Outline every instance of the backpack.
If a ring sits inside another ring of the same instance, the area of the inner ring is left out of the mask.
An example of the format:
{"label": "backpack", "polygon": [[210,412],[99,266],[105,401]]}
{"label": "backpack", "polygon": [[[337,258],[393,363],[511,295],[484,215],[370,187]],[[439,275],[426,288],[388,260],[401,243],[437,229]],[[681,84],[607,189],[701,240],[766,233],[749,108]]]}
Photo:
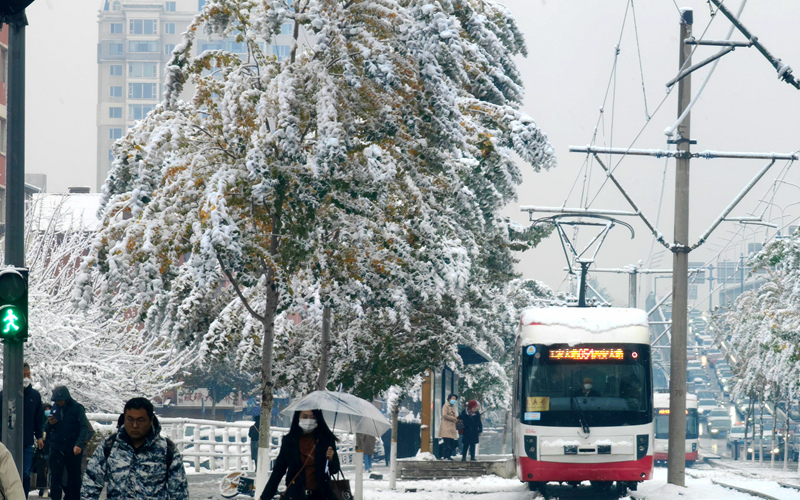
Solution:
{"label": "backpack", "polygon": [[[173,459],[174,453],[176,449],[175,443],[168,438],[165,438],[167,442],[166,463],[167,477],[169,476],[169,472]],[[114,432],[109,438],[105,440],[103,447],[103,452],[105,460],[107,461],[110,454],[111,450],[116,442],[118,434]]]}

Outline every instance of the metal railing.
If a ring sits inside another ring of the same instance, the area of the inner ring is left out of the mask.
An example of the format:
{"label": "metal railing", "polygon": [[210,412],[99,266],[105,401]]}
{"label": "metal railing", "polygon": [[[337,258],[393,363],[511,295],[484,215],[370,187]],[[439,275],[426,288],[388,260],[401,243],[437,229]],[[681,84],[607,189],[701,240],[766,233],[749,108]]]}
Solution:
{"label": "metal railing", "polygon": [[[235,422],[182,418],[159,417],[161,428],[161,435],[172,440],[180,452],[185,466],[192,466],[197,473],[208,472],[208,473],[240,470],[255,471],[255,464],[251,458],[249,430],[253,422],[243,421]],[[337,450],[342,468],[354,467],[355,443],[355,435],[336,430],[335,434],[339,441]],[[87,417],[97,431],[105,430],[114,431],[119,414],[87,413]],[[270,427],[270,471],[279,451],[282,437],[288,432],[289,428],[277,427]]]}

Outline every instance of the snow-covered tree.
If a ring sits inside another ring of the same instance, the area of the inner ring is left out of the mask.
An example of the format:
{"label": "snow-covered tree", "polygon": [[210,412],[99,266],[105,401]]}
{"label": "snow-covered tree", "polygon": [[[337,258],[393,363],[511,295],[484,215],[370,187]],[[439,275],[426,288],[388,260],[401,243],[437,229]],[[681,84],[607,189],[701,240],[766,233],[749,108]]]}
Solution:
{"label": "snow-covered tree", "polygon": [[785,392],[790,388],[796,394],[800,387],[800,292],[800,237],[796,234],[790,238],[775,241],[764,247],[750,262],[755,270],[766,270],[769,274],[768,280],[755,290],[747,291],[738,298],[733,309],[724,316],[730,335],[731,352],[740,363],[736,367],[738,380],[735,391],[740,394],[761,393],[764,387],[770,386],[773,392]]}
{"label": "snow-covered tree", "polygon": [[[199,346],[206,357],[232,351],[242,367],[260,362],[262,377],[262,437],[267,435],[276,375],[292,378],[306,361],[292,355],[276,362],[275,353],[310,344],[298,341],[310,289],[368,332],[382,331],[406,342],[409,365],[417,369],[424,355],[434,365],[452,355],[469,308],[466,293],[472,283],[490,283],[479,268],[496,259],[496,271],[510,268],[510,249],[536,239],[498,215],[499,208],[512,199],[521,178],[514,153],[536,170],[554,165],[551,147],[533,121],[519,111],[523,85],[511,57],[526,50],[510,12],[489,0],[293,0],[209,0],[188,30],[169,63],[163,103],[116,144],[116,159],[104,188],[103,226],[84,265],[86,279],[99,272],[109,279],[108,298],[120,297],[137,310],[131,319],[178,347]],[[202,32],[210,36],[233,37],[248,48],[245,55],[213,50],[191,56],[196,35]],[[272,40],[284,23],[294,23],[294,41],[285,60],[263,53],[261,42]],[[356,354],[371,344],[386,348],[367,335],[352,346]],[[192,100],[183,101],[180,93],[192,86]]]}
{"label": "snow-covered tree", "polygon": [[[97,303],[85,308],[77,307],[71,299],[79,274],[79,263],[93,239],[93,234],[80,224],[80,220],[59,204],[45,206],[34,202],[26,211],[26,263],[29,269],[29,339],[25,344],[25,358],[32,367],[34,385],[47,400],[55,385],[66,385],[74,398],[90,411],[121,412],[124,401],[135,396],[157,397],[173,386],[172,377],[182,364],[190,362],[191,351],[177,352],[164,343],[162,339],[149,336],[141,330],[128,328],[123,321],[124,307],[119,301],[112,304],[121,314],[107,315]],[[88,293],[96,293],[106,285],[103,276],[95,276],[85,285]]]}

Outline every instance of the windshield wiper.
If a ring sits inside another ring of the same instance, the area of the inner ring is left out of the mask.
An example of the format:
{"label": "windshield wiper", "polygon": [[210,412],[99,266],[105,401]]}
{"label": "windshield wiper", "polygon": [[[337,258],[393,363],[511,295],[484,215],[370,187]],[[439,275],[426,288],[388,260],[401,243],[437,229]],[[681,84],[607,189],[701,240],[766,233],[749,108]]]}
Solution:
{"label": "windshield wiper", "polygon": [[578,413],[581,426],[584,433],[590,434],[590,430],[586,419],[580,407],[580,404],[576,396],[571,396],[571,401],[574,401],[577,408]]}

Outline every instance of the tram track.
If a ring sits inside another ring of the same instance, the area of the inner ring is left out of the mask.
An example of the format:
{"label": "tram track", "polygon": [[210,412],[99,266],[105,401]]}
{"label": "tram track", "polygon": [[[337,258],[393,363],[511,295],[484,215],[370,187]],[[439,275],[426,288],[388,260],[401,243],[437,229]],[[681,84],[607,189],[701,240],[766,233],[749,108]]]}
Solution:
{"label": "tram track", "polygon": [[[776,496],[774,492],[767,493],[751,485],[744,486],[720,479],[705,476],[701,473],[702,469],[694,470],[686,470],[686,474],[697,479],[708,479],[714,484],[746,494],[756,498],[761,498],[765,500],[786,500],[790,498],[797,498],[800,493],[800,484],[796,484],[774,479],[772,480],[786,490],[784,495]],[[764,476],[754,472],[746,470],[742,468],[725,464],[714,458],[704,457],[702,463],[713,469],[717,469],[733,471],[737,474],[751,479],[764,480]]]}

